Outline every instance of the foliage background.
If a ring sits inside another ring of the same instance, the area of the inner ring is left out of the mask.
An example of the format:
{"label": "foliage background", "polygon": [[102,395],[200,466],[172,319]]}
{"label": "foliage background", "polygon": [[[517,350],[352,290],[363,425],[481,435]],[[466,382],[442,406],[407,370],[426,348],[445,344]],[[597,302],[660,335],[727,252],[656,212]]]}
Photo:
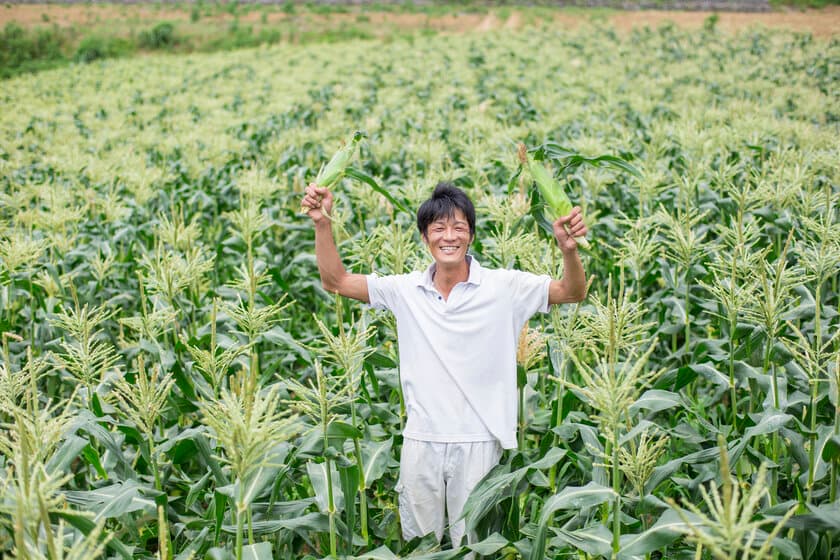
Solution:
{"label": "foliage background", "polygon": [[[303,185],[352,131],[361,128],[369,135],[354,166],[402,206],[414,209],[439,179],[453,179],[475,198],[481,218],[474,252],[484,264],[560,274],[557,250],[539,233],[526,176],[517,175],[516,142],[541,147],[590,220],[594,249],[584,257],[592,283],[588,301],[534,319],[532,357],[521,366],[522,442],[476,493],[466,520],[481,536],[477,551],[497,557],[696,557],[747,557],[828,558],[837,552],[838,358],[838,44],[801,35],[752,30],[735,36],[664,26],[621,35],[609,27],[594,26],[571,32],[540,30],[311,45],[283,45],[225,53],[104,60],[3,81],[0,149],[2,304],[0,547],[13,557],[322,557],[332,553],[371,559],[413,554],[442,559],[467,550],[436,552],[431,542],[401,542],[395,493],[402,415],[393,320],[355,304],[340,305],[318,285],[311,225],[297,213]],[[365,183],[346,181],[339,187],[334,229],[347,265],[357,272],[399,273],[427,263],[410,216]],[[561,146],[585,155],[617,154],[640,169],[640,178],[600,167],[564,171]]]}
{"label": "foliage background", "polygon": [[840,27],[840,15],[835,0],[794,0],[785,2],[760,0],[685,2],[616,2],[612,0],[585,3],[541,2],[300,2],[198,2],[134,3],[6,3],[0,11],[0,78],[96,59],[133,56],[159,52],[178,53],[223,51],[276,43],[328,43],[353,39],[395,40],[413,35],[530,27],[543,25],[575,28],[582,23],[608,21],[624,30],[645,25],[655,27],[667,20],[689,28],[700,28],[706,20],[719,22],[721,29],[736,30],[758,24],[812,33],[818,37],[830,37]]}

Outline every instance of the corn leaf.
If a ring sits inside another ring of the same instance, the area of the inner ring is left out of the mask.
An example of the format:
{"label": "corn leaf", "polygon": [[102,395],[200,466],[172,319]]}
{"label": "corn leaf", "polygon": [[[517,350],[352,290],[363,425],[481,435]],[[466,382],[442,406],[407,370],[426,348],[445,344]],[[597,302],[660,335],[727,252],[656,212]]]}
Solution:
{"label": "corn leaf", "polygon": [[272,560],[272,547],[270,542],[264,542],[247,545],[242,547],[242,560]]}
{"label": "corn leaf", "polygon": [[[327,467],[327,461],[321,462],[308,461],[306,465],[306,470],[316,496],[316,501],[320,511],[324,513],[328,512],[329,506]],[[330,461],[329,463],[331,470],[330,476],[332,488],[333,501],[337,512],[344,508],[344,497],[341,487],[339,475],[334,462]]]}
{"label": "corn leaf", "polygon": [[543,505],[540,515],[537,534],[534,539],[530,556],[531,560],[543,560],[545,550],[548,528],[555,512],[564,509],[581,509],[601,504],[607,501],[613,500],[616,496],[615,492],[610,488],[602,486],[593,481],[583,487],[569,487],[548,499]]}
{"label": "corn leaf", "polygon": [[551,545],[556,546],[564,544],[585,552],[590,555],[607,557],[611,555],[612,549],[612,534],[603,524],[597,524],[586,528],[573,531],[569,531],[562,529],[556,529],[557,536],[549,542]]}
{"label": "corn leaf", "polygon": [[[630,560],[634,558],[642,557],[651,552],[672,544],[683,532],[688,526],[674,510],[669,509],[665,511],[653,526],[640,534],[622,535],[620,541],[620,549],[618,555],[618,560]],[[698,521],[698,517],[690,512],[684,512],[688,519]]]}
{"label": "corn leaf", "polygon": [[399,558],[390,549],[383,545],[373,550],[358,556],[352,557],[357,560],[396,560]]}
{"label": "corn leaf", "polygon": [[71,434],[65,440],[59,448],[53,455],[48,462],[46,466],[47,472],[52,473],[62,472],[66,471],[67,467],[82,451],[89,444],[88,440]]}
{"label": "corn leaf", "polygon": [[401,202],[386,189],[378,184],[375,179],[369,175],[353,167],[347,167],[344,172],[344,175],[349,178],[359,181],[368,185],[376,192],[386,198],[394,207],[407,214],[412,215],[413,213]]}
{"label": "corn leaf", "polygon": [[642,394],[630,407],[630,412],[636,412],[640,410],[647,410],[651,412],[657,412],[681,405],[681,400],[679,395],[670,391],[651,389]]}
{"label": "corn leaf", "polygon": [[[275,481],[278,474],[287,468],[284,462],[289,450],[288,444],[284,443],[280,443],[266,453],[261,465],[247,477],[243,484],[241,501],[245,505],[250,505],[264,490],[264,489]],[[234,499],[239,502],[240,499],[239,494],[234,494]]]}
{"label": "corn leaf", "polygon": [[[87,535],[96,528],[96,524],[90,516],[81,514],[70,510],[66,510],[54,514],[59,517],[84,534]],[[116,536],[112,536],[105,546],[126,560],[131,560],[133,557],[131,550]]]}
{"label": "corn leaf", "polygon": [[156,510],[154,500],[144,497],[143,492],[151,489],[144,486],[133,480],[129,480],[122,482],[118,482],[112,485],[88,491],[66,491],[65,495],[69,503],[79,506],[85,510],[95,514],[94,521],[116,517],[129,513],[139,511],[144,511],[149,514],[153,514]]}
{"label": "corn leaf", "polygon": [[497,532],[496,531],[488,537],[477,543],[467,545],[467,548],[483,556],[489,556],[494,554],[504,547],[508,545],[510,541]]}
{"label": "corn leaf", "polygon": [[361,452],[363,460],[365,484],[369,487],[374,482],[382,477],[385,473],[391,461],[391,451],[393,442],[393,438],[379,442],[364,440],[360,442]]}
{"label": "corn leaf", "polygon": [[558,159],[562,162],[560,168],[561,172],[572,171],[583,165],[590,165],[594,167],[611,167],[630,174],[640,179],[642,176],[638,169],[626,160],[616,156],[610,155],[603,155],[595,157],[587,157],[569,149],[561,146],[555,142],[547,141],[538,148],[535,155],[537,159],[547,158],[554,159]]}
{"label": "corn leaf", "polygon": [[[345,513],[346,525],[344,533],[344,542],[349,547],[353,540],[353,529],[355,525],[355,518],[356,510],[355,505],[359,489],[359,469],[357,464],[351,464],[347,466],[341,466],[338,468],[342,490],[345,500],[348,505],[345,509]],[[348,554],[353,550],[347,550]]]}

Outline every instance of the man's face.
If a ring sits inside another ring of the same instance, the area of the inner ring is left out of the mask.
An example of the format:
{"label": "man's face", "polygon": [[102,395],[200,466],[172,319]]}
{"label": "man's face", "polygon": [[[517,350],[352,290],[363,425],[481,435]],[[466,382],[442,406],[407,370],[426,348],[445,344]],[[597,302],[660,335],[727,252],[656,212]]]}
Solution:
{"label": "man's face", "polygon": [[462,211],[456,209],[453,216],[440,218],[429,225],[424,236],[425,241],[436,263],[443,265],[454,264],[464,261],[468,247],[471,241],[470,227]]}

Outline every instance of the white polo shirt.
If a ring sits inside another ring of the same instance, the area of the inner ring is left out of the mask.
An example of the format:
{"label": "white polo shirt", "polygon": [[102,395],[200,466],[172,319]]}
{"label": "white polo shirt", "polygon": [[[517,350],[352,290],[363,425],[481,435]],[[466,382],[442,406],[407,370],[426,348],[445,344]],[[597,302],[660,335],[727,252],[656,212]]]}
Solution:
{"label": "white polo shirt", "polygon": [[456,284],[445,301],[433,284],[434,263],[425,272],[379,277],[373,274],[367,277],[370,303],[374,308],[391,310],[396,317],[400,363],[400,375],[407,415],[404,437],[437,442],[467,442],[497,440],[507,449],[516,447],[517,412],[516,355],[519,334],[528,319],[538,311],[549,312],[548,294],[551,278],[520,271],[482,268],[475,258],[468,256],[470,267],[468,281]]}

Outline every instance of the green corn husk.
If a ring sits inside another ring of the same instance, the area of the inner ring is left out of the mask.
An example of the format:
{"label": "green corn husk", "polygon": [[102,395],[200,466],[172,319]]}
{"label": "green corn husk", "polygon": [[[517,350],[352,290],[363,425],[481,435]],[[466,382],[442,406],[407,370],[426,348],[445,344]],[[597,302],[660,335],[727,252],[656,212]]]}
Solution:
{"label": "green corn husk", "polygon": [[[351,141],[340,148],[332,157],[326,165],[321,168],[314,182],[321,187],[331,188],[343,178],[346,170],[352,159],[357,145],[364,136],[362,132],[355,132]],[[310,208],[301,206],[301,214],[308,214]]]}
{"label": "green corn husk", "polygon": [[[551,223],[558,218],[569,214],[573,208],[572,203],[560,184],[543,165],[528,156],[525,145],[520,143],[518,151],[519,159],[523,166],[527,168],[538,188],[543,199],[552,212]],[[590,245],[586,237],[576,237],[575,240],[579,246],[589,250]]]}

